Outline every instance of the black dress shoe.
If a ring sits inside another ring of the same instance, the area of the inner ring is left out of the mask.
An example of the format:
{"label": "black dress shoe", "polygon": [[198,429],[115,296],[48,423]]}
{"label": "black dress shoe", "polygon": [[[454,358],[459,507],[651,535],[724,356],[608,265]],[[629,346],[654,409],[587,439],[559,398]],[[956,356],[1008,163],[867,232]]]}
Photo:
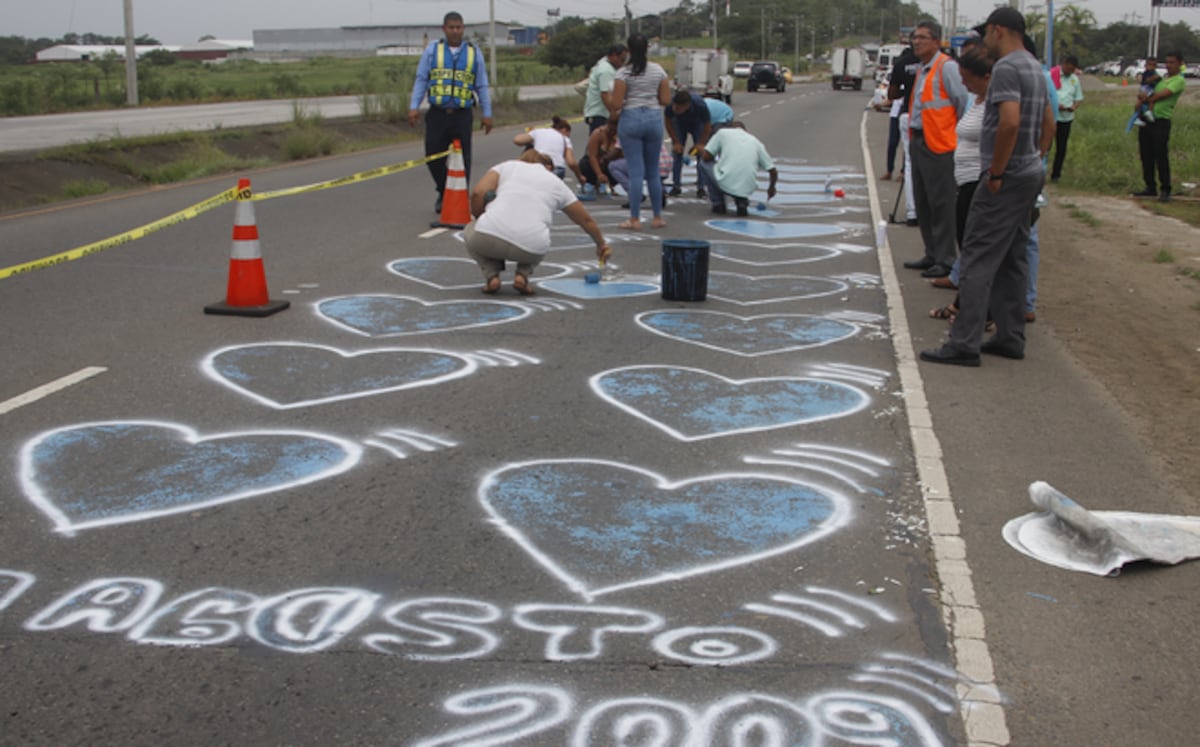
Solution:
{"label": "black dress shoe", "polygon": [[708,196],[706,190],[702,188],[699,188],[696,193],[697,198],[702,199],[706,198]]}
{"label": "black dress shoe", "polygon": [[931,257],[926,256],[918,260],[907,261],[903,263],[903,266],[908,269],[914,269],[925,270],[934,266],[935,262]]}
{"label": "black dress shoe", "polygon": [[915,219],[907,219],[904,224],[909,227],[917,227],[919,224],[918,220],[914,218]]}
{"label": "black dress shoe", "polygon": [[747,198],[734,198],[734,201],[736,209],[736,215],[740,217],[744,217],[748,216],[748,208],[749,206]]}
{"label": "black dress shoe", "polygon": [[921,360],[929,362],[970,367],[979,367],[981,363],[979,355],[954,348],[947,344],[940,348],[922,351],[919,356]]}
{"label": "black dress shoe", "polygon": [[921,276],[927,278],[938,278],[948,276],[950,272],[950,268],[939,264],[933,264],[922,272],[921,271]]}
{"label": "black dress shoe", "polygon": [[670,196],[680,196],[682,193],[681,187],[675,186],[667,194]]}
{"label": "black dress shoe", "polygon": [[980,349],[981,353],[1002,357],[1014,360],[1024,360],[1024,355],[1023,348],[1019,348],[1010,344],[999,343],[993,340],[989,340],[982,343]]}

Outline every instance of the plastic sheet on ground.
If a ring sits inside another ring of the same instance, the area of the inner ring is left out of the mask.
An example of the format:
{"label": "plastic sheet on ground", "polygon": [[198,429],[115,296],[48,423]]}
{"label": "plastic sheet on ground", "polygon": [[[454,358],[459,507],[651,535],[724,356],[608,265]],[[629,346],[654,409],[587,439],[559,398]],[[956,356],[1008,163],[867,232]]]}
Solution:
{"label": "plastic sheet on ground", "polygon": [[1200,557],[1200,517],[1192,517],[1117,511],[1090,511],[1048,484],[1040,481],[1030,484],[1029,491],[1031,501],[1042,511],[1025,515],[1009,521],[1003,529],[1003,537],[1015,549],[1042,562],[1066,569],[1114,577],[1126,563],[1138,561],[1173,564]]}

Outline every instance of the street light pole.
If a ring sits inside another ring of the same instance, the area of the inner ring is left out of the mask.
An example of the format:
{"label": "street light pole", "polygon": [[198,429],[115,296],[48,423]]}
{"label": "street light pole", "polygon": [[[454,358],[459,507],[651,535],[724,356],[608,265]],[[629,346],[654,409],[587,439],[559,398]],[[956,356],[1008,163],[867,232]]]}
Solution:
{"label": "street light pole", "polygon": [[494,86],[498,85],[496,62],[496,40],[495,17],[495,5],[494,0],[489,0],[489,39],[490,43],[489,58],[489,85]]}
{"label": "street light pole", "polygon": [[139,98],[138,91],[136,47],[134,29],[132,0],[124,0],[125,57],[127,101],[129,106],[137,107]]}

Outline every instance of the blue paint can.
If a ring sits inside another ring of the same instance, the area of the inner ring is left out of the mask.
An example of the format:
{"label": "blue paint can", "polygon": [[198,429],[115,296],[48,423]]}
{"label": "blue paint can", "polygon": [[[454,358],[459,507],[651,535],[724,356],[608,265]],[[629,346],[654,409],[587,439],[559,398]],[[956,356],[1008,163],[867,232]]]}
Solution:
{"label": "blue paint can", "polygon": [[710,246],[708,241],[675,239],[662,241],[662,275],[661,292],[663,300],[678,301],[702,301],[706,299]]}

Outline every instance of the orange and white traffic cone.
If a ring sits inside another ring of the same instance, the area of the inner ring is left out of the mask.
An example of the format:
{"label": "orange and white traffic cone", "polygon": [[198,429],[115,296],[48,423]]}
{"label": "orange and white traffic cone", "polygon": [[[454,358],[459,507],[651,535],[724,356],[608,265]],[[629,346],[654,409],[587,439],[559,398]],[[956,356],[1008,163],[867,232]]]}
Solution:
{"label": "orange and white traffic cone", "polygon": [[249,179],[238,179],[236,210],[226,300],[203,307],[206,314],[265,317],[288,308],[291,302],[269,299],[254,210]]}
{"label": "orange and white traffic cone", "polygon": [[443,194],[442,205],[439,221],[432,223],[432,227],[441,227],[463,229],[471,220],[468,187],[460,140],[454,140],[448,158],[447,177]]}

